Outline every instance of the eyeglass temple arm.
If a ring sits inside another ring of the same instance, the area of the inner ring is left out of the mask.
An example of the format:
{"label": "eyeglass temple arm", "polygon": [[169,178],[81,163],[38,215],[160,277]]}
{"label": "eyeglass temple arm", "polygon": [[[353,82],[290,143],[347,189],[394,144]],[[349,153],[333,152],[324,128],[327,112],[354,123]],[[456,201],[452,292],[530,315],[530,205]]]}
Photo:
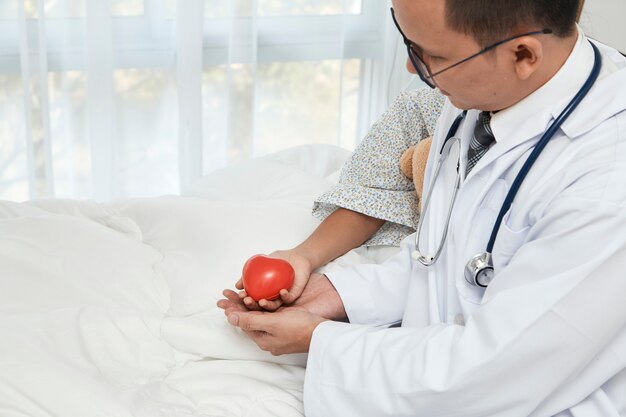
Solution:
{"label": "eyeglass temple arm", "polygon": [[427,75],[428,78],[432,78],[438,75],[443,72],[462,64],[501,45],[510,41],[526,36],[541,34],[551,34],[553,31],[550,29],[544,29],[540,31],[536,31],[514,36],[503,40],[496,43],[487,47],[476,53],[464,59],[429,76]]}

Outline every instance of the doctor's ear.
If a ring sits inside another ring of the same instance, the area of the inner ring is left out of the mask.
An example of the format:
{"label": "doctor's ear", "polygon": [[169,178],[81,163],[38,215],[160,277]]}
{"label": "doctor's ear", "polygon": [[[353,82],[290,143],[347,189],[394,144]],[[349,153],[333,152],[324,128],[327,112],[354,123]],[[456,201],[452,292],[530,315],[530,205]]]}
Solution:
{"label": "doctor's ear", "polygon": [[527,80],[537,71],[544,58],[544,49],[543,44],[535,37],[527,36],[518,39],[510,44],[509,52],[514,62],[514,68],[518,78],[521,80]]}

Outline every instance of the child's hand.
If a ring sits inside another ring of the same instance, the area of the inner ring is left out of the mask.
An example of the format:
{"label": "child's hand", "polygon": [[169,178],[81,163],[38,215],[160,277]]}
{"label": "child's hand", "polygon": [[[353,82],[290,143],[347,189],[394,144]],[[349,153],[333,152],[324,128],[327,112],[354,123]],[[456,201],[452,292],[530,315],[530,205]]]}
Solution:
{"label": "child's hand", "polygon": [[239,292],[239,296],[245,306],[250,310],[262,310],[275,311],[284,304],[290,304],[296,301],[302,293],[312,272],[312,266],[310,261],[304,256],[293,250],[271,252],[270,257],[286,260],[293,267],[295,274],[294,284],[290,290],[281,290],[279,299],[271,301],[263,299],[258,302],[248,296],[244,289],[241,277],[235,285]]}
{"label": "child's hand", "polygon": [[[347,316],[343,303],[336,290],[327,277],[321,274],[312,274],[301,296],[293,303],[279,309],[280,311],[293,310],[299,310],[306,311],[314,315],[333,320],[345,320]],[[225,298],[218,301],[217,306],[224,310],[225,314],[229,316],[234,313],[246,313],[253,309],[244,303],[243,298],[235,292],[227,289],[223,293]]]}

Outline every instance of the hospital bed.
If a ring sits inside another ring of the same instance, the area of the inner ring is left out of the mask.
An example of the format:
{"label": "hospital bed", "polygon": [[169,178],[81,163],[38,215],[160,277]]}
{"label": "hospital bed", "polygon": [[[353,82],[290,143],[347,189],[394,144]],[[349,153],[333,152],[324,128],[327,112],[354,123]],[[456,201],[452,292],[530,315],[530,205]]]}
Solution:
{"label": "hospital bed", "polygon": [[[302,392],[306,355],[274,356],[260,350],[239,331],[226,323],[223,313],[215,305],[224,288],[233,287],[248,256],[291,247],[306,238],[319,222],[309,215],[313,199],[333,185],[349,152],[336,147],[319,145],[298,147],[229,167],[202,178],[186,195],[124,200],[106,204],[72,200],[44,200],[21,203],[0,202],[0,417],[77,417],[100,416],[132,417],[253,416],[294,417],[303,415]],[[380,262],[388,253],[360,248],[328,265],[328,269],[366,262]]]}

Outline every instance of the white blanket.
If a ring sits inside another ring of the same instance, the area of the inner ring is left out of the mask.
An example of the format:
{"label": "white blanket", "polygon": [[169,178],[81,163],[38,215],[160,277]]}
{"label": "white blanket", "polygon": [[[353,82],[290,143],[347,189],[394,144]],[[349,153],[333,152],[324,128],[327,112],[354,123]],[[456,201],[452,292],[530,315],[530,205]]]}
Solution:
{"label": "white blanket", "polygon": [[[0,417],[78,416],[302,416],[302,385],[306,355],[273,356],[261,351],[240,332],[227,324],[221,311],[215,306],[223,288],[232,287],[245,260],[251,255],[291,247],[306,238],[318,223],[309,213],[313,198],[331,186],[348,152],[335,147],[308,145],[218,171],[200,181],[188,196],[122,201],[106,205],[83,201],[53,200],[22,203],[0,202]],[[335,261],[334,266],[382,260],[392,252],[359,250]]]}

